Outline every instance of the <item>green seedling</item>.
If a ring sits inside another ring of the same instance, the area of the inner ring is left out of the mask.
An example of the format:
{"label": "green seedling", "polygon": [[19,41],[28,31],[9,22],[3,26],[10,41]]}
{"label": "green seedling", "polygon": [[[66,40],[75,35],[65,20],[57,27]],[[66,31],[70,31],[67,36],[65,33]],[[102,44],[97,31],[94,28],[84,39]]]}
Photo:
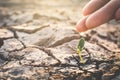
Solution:
{"label": "green seedling", "polygon": [[83,64],[84,62],[84,61],[82,57],[82,51],[84,48],[85,41],[84,38],[81,38],[77,47],[77,52],[80,58],[80,60]]}

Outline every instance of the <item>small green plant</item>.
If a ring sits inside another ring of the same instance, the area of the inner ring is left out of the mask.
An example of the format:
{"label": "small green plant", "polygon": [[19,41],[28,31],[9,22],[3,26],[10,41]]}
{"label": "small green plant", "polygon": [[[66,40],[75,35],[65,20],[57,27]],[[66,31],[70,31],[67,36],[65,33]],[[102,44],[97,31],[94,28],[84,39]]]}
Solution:
{"label": "small green plant", "polygon": [[80,60],[83,64],[84,62],[84,61],[82,57],[82,50],[84,49],[85,39],[83,38],[81,38],[77,47],[77,52],[80,58]]}

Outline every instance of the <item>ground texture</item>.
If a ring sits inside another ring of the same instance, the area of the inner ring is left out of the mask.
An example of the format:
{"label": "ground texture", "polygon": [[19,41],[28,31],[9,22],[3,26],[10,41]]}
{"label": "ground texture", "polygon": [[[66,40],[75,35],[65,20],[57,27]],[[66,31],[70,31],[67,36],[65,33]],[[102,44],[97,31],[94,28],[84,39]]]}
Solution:
{"label": "ground texture", "polygon": [[[23,5],[22,1],[12,0],[8,2],[3,0],[1,0],[0,15],[0,80],[120,80],[120,23],[118,22],[112,21],[92,30],[82,33],[78,33],[75,29],[75,25],[78,20],[82,18],[81,11],[83,7],[87,0],[80,0],[82,1],[76,0],[43,0],[30,2],[26,0]],[[76,52],[78,42],[81,37],[85,37],[85,49],[81,52],[85,62],[83,65],[80,61],[79,57]]]}

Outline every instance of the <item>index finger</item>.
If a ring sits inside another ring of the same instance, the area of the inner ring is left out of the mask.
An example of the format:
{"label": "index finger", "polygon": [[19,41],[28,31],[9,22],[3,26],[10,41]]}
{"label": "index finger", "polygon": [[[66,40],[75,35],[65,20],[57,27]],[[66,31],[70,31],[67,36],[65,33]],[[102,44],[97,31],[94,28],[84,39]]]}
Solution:
{"label": "index finger", "polygon": [[85,16],[90,14],[101,8],[103,6],[111,0],[91,0],[83,9],[83,15]]}

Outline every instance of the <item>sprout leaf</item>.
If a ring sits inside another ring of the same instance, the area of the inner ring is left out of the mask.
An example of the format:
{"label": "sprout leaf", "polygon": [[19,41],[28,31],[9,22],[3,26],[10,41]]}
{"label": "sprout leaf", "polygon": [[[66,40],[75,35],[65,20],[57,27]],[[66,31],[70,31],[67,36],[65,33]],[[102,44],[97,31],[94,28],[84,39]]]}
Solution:
{"label": "sprout leaf", "polygon": [[77,48],[81,51],[83,50],[85,42],[84,38],[81,38],[80,40]]}

